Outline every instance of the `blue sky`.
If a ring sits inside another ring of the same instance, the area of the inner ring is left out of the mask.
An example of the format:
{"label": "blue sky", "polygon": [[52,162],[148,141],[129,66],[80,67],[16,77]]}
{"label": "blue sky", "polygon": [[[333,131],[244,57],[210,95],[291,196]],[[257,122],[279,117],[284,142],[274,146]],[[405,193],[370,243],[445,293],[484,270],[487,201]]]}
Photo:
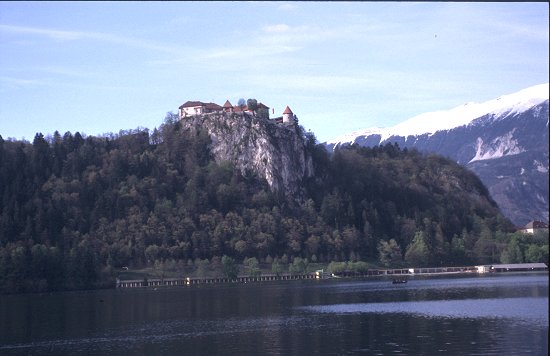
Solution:
{"label": "blue sky", "polygon": [[1,137],[32,140],[36,132],[52,134],[56,129],[62,134],[68,131],[95,135],[140,127],[152,128],[160,126],[167,111],[177,112],[178,106],[188,100],[210,101],[223,104],[227,98],[234,104],[241,98],[255,98],[274,109],[279,116],[288,104],[305,128],[314,132],[321,142],[358,129],[391,126],[423,112],[448,109],[472,101],[480,102],[549,81],[549,8],[547,3],[512,3],[304,2],[0,2],[0,133]]}

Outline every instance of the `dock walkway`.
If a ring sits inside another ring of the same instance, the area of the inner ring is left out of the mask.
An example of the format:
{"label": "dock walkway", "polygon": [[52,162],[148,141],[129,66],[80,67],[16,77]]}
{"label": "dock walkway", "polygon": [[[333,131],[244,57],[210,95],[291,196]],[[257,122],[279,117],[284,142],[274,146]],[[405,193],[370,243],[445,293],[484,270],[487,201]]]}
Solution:
{"label": "dock walkway", "polygon": [[370,269],[364,272],[348,271],[344,271],[335,275],[327,273],[322,270],[305,274],[265,274],[258,276],[239,276],[235,279],[231,279],[222,277],[208,278],[191,277],[179,278],[159,278],[153,279],[121,280],[117,278],[116,283],[116,288],[152,287],[163,286],[185,286],[205,284],[266,282],[272,281],[322,279],[337,277],[355,277],[386,276],[401,276],[406,275],[410,276],[421,275],[441,275],[467,273],[508,272],[519,271],[548,271],[548,266],[542,262],[537,264],[519,264],[452,267],[412,268],[390,269]]}
{"label": "dock walkway", "polygon": [[239,276],[235,279],[223,278],[224,277],[210,278],[187,277],[185,278],[165,278],[153,279],[131,280],[124,280],[116,279],[116,288],[152,287],[159,286],[183,286],[203,284],[232,283],[246,283],[271,281],[288,280],[296,280],[315,279],[319,277],[314,273],[309,273],[307,274],[284,274],[278,275],[267,274],[254,277],[248,276]]}

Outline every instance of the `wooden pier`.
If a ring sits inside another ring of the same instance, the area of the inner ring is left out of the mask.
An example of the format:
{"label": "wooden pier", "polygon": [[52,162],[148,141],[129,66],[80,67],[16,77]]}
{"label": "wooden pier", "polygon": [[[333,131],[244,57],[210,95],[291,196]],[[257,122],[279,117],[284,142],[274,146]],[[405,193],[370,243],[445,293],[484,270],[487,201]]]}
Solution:
{"label": "wooden pier", "polygon": [[223,278],[224,277],[208,278],[189,277],[183,278],[168,278],[152,279],[130,280],[121,280],[117,278],[116,283],[116,288],[154,287],[161,286],[184,286],[204,284],[235,283],[243,283],[262,282],[288,280],[299,280],[316,279],[319,277],[314,273],[310,273],[306,274],[287,274],[275,275],[267,274],[254,277],[248,276],[240,276],[235,279]]}
{"label": "wooden pier", "polygon": [[503,272],[516,271],[548,271],[548,266],[542,263],[536,264],[520,264],[498,265],[455,267],[408,268],[394,269],[370,269],[364,272],[350,271],[345,271],[335,274],[330,274],[320,270],[311,273],[303,274],[266,274],[254,277],[250,276],[239,276],[235,279],[231,279],[222,277],[208,278],[191,277],[179,278],[161,278],[153,279],[121,280],[117,278],[116,283],[116,288],[156,287],[165,286],[184,286],[208,284],[231,283],[243,283],[264,282],[288,280],[300,280],[351,277],[389,276],[401,278],[407,278],[407,276],[438,275],[469,273]]}

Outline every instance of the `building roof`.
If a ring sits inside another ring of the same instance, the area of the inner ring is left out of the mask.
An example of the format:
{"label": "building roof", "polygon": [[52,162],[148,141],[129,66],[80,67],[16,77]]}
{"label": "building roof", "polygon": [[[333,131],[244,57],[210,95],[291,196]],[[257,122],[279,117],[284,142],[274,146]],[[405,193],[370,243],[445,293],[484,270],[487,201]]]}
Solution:
{"label": "building roof", "polygon": [[548,228],[548,225],[543,222],[534,220],[525,225],[524,229],[535,229],[539,228],[546,229]]}
{"label": "building roof", "polygon": [[211,110],[220,110],[223,108],[217,104],[213,103],[206,103],[199,101],[187,101],[179,107],[180,109],[184,108],[193,107],[204,107]]}
{"label": "building roof", "polygon": [[547,265],[543,263],[523,263],[519,264],[496,264],[492,265],[492,268],[497,269],[518,269],[539,268],[547,268]]}
{"label": "building roof", "polygon": [[[233,109],[234,112],[241,112],[252,111],[246,105],[242,107],[232,105],[227,99],[223,106],[223,107],[215,103],[206,103],[199,101],[188,101],[181,105],[178,109],[198,107],[203,107],[206,109],[213,111],[220,111],[224,109]],[[269,110],[269,107],[262,103],[257,103],[257,109],[264,109]],[[284,113],[286,114],[288,113],[292,114],[292,111],[287,107]]]}
{"label": "building roof", "polygon": [[191,107],[202,106],[205,104],[200,101],[187,101],[179,107],[180,109],[182,108]]}
{"label": "building roof", "polygon": [[282,113],[285,114],[293,114],[293,113],[289,107],[287,105],[286,108],[284,112]]}
{"label": "building roof", "polygon": [[220,110],[223,108],[219,105],[214,103],[203,103],[204,105],[207,109],[216,110]]}

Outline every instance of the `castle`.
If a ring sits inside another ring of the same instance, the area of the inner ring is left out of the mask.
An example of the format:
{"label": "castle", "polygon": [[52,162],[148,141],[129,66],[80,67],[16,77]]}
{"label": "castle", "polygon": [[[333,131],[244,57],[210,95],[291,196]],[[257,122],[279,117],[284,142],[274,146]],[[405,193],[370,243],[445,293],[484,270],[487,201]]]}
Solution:
{"label": "castle", "polygon": [[[186,117],[211,113],[245,113],[254,114],[253,110],[249,109],[246,105],[242,106],[233,106],[228,99],[223,106],[221,106],[215,103],[206,103],[199,101],[187,101],[179,107],[178,113],[180,121]],[[282,115],[282,116],[270,119],[269,116],[269,107],[260,102],[257,105],[256,111],[260,111],[264,112],[268,119],[278,123],[295,123],[295,117],[291,109],[287,105]]]}

